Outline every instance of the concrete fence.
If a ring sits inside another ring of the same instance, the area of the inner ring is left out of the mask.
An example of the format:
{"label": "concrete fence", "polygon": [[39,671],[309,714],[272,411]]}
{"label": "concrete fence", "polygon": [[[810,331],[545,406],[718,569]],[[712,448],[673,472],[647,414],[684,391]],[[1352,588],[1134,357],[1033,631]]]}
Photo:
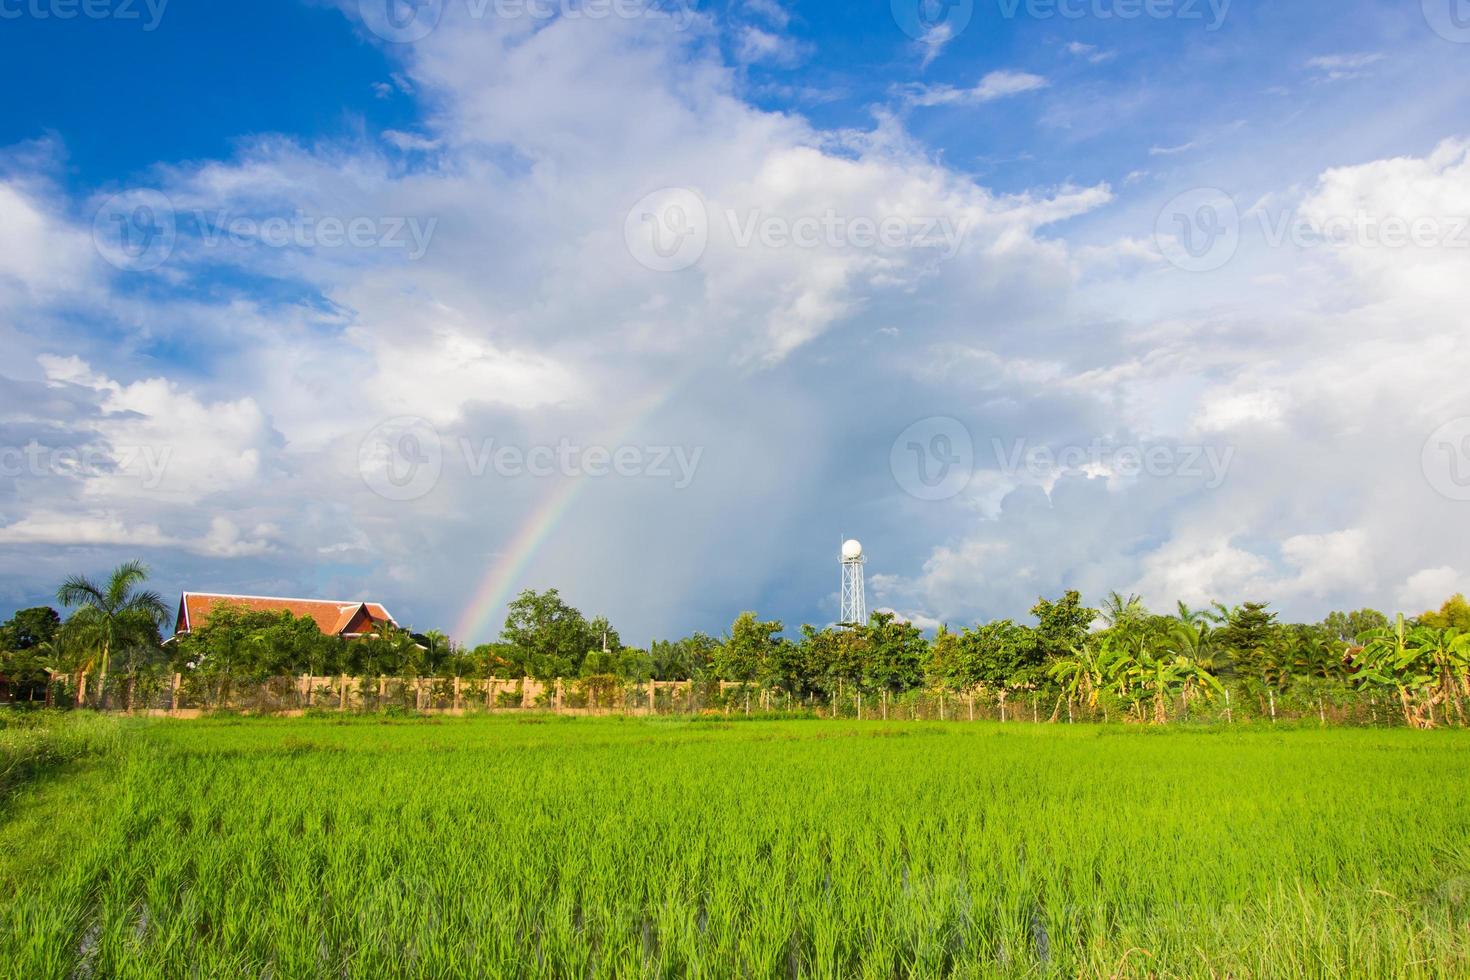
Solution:
{"label": "concrete fence", "polygon": [[[659,681],[620,681],[610,678],[539,680],[532,678],[407,678],[391,676],[313,675],[271,678],[260,683],[175,673],[151,678],[109,677],[102,707],[132,713],[188,718],[219,710],[290,715],[314,711],[362,712],[398,709],[424,713],[540,711],[575,714],[632,714],[683,713],[717,709],[751,711],[794,710],[810,706],[775,692],[733,682]],[[53,690],[66,703],[75,703],[79,685],[88,685],[87,704],[96,707],[95,677],[59,674],[52,677]]]}

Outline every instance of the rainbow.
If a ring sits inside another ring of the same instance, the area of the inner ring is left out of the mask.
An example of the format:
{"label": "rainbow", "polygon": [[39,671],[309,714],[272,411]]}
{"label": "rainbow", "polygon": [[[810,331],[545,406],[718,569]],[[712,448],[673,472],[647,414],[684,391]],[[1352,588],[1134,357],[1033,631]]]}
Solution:
{"label": "rainbow", "polygon": [[[527,569],[591,480],[584,476],[577,478],[567,478],[533,510],[489,568],[460,614],[453,636],[460,642],[471,646],[477,638],[493,631],[495,618],[502,613],[514,590],[521,586]],[[621,423],[611,426],[608,433],[597,442],[612,448],[623,444],[652,415],[681,389],[694,372],[690,371],[681,375],[668,384],[631,403]]]}

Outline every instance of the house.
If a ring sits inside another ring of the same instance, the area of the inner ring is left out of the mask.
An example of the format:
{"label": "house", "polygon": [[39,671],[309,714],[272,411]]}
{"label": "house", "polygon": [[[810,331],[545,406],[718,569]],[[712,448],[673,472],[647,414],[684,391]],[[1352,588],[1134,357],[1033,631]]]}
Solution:
{"label": "house", "polygon": [[384,606],[378,603],[359,601],[339,601],[185,592],[181,596],[176,619],[175,636],[188,634],[206,623],[214,610],[224,606],[231,606],[244,611],[273,613],[290,612],[296,617],[312,619],[322,633],[350,639],[370,635],[382,624],[399,626]]}

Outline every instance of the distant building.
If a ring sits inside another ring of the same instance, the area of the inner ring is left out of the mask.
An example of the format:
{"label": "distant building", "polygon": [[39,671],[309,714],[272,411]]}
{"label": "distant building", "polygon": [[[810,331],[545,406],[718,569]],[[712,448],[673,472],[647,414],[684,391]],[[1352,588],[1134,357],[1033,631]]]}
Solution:
{"label": "distant building", "polygon": [[181,596],[176,619],[175,635],[185,635],[203,626],[215,610],[227,605],[243,611],[273,613],[290,612],[295,617],[312,619],[322,633],[351,639],[371,635],[381,624],[397,627],[397,623],[382,604],[362,601],[338,601],[186,592]]}

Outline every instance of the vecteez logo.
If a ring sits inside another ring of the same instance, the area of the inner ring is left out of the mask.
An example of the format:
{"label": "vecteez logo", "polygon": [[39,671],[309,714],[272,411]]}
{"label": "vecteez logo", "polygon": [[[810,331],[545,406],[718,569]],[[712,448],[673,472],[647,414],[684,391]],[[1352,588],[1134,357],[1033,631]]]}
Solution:
{"label": "vecteez logo", "polygon": [[956,418],[936,416],[919,420],[908,427],[894,440],[890,453],[890,469],[899,487],[911,496],[921,500],[938,501],[955,497],[968,486],[974,474],[975,458],[973,437],[967,427]]}
{"label": "vecteez logo", "polygon": [[918,41],[930,42],[940,37],[950,41],[965,30],[973,18],[974,8],[973,0],[891,0],[891,13],[895,22],[903,32]]}
{"label": "vecteez logo", "polygon": [[1462,417],[1447,422],[1430,435],[1422,448],[1421,465],[1426,480],[1435,491],[1445,498],[1456,501],[1470,501],[1470,417]]}
{"label": "vecteez logo", "polygon": [[1174,266],[1190,272],[1213,272],[1229,263],[1239,248],[1241,236],[1241,220],[1239,210],[1232,197],[1218,188],[1198,188],[1180,194],[1167,203],[1158,215],[1155,228],[1155,240],[1161,254]]}
{"label": "vecteez logo", "polygon": [[1422,0],[1422,7],[1425,20],[1435,33],[1446,40],[1460,44],[1470,44],[1470,0]]}
{"label": "vecteez logo", "polygon": [[443,444],[438,432],[432,424],[423,418],[407,416],[387,420],[374,427],[359,445],[358,470],[368,488],[384,499],[397,502],[407,502],[423,498],[437,486],[443,467]]}
{"label": "vecteez logo", "polygon": [[130,272],[151,271],[163,265],[173,253],[177,242],[177,216],[172,201],[164,194],[156,190],[134,189],[112,196],[103,203],[94,217],[93,240],[97,251],[106,261],[119,269]]}
{"label": "vecteez logo", "polygon": [[709,216],[703,199],[694,191],[680,187],[670,187],[654,191],[639,199],[627,213],[624,225],[624,241],[629,252],[640,265],[657,272],[675,272],[690,268],[703,256],[709,240]]}
{"label": "vecteez logo", "polygon": [[426,38],[438,27],[444,12],[444,0],[359,0],[359,10],[364,25],[374,34],[391,43],[412,43]]}

